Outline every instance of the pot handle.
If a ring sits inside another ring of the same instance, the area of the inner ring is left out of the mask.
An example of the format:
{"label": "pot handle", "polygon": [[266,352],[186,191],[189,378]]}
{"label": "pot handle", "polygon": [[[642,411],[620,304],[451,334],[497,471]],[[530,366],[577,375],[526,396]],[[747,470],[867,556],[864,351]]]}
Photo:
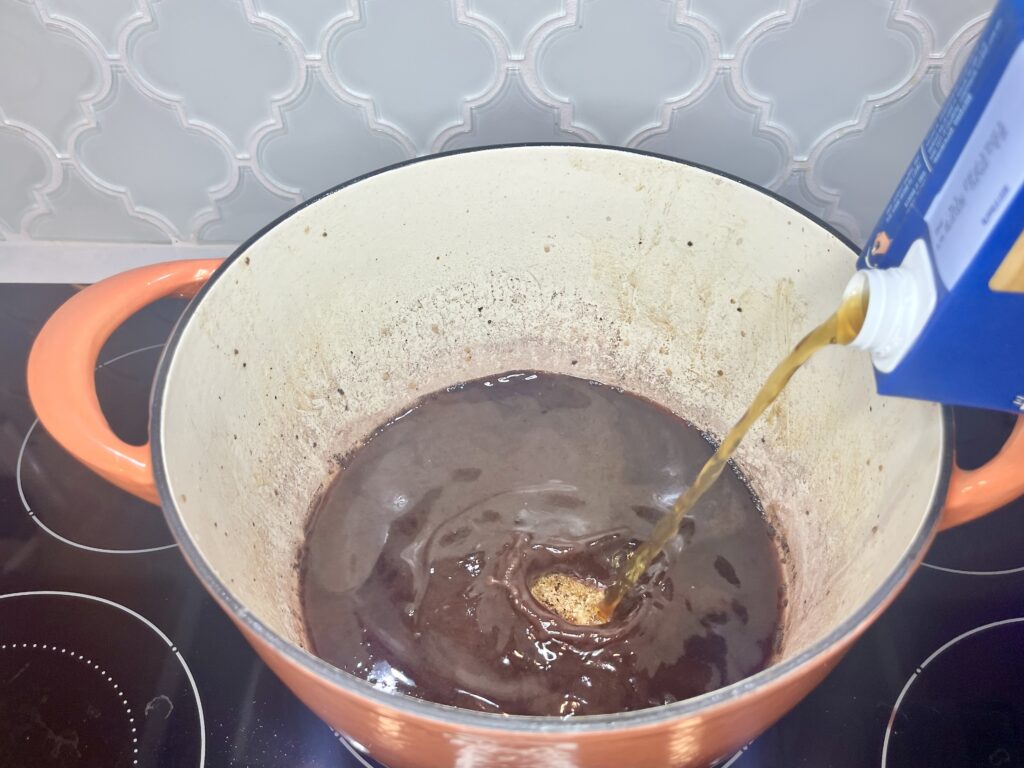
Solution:
{"label": "pot handle", "polygon": [[159,503],[152,470],[150,445],[129,445],[114,434],[100,408],[95,385],[95,369],[102,346],[116,329],[135,312],[158,299],[173,295],[191,299],[222,261],[218,260],[186,260],[146,266],[115,275],[82,290],[57,309],[39,333],[30,352],[27,369],[28,392],[40,422],[57,442],[78,460],[111,483],[151,503]]}
{"label": "pot handle", "polygon": [[946,502],[939,528],[943,530],[971,521],[1003,506],[1024,494],[1024,416],[1018,418],[1011,434],[997,455],[982,467],[972,470],[964,470],[955,464],[953,468]]}

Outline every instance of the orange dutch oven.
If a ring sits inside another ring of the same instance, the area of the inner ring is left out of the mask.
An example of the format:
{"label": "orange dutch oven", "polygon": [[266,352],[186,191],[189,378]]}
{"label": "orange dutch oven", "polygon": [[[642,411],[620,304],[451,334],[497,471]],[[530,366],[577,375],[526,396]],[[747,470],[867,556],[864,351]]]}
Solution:
{"label": "orange dutch oven", "polygon": [[[1000,454],[980,470],[963,471],[953,461],[950,411],[936,404],[878,397],[867,357],[845,348],[829,350],[807,365],[736,457],[789,548],[785,564],[789,600],[781,650],[768,668],[728,687],[685,701],[618,715],[550,718],[477,713],[383,692],[310,654],[299,607],[296,559],[311,504],[342,456],[373,428],[421,394],[508,369],[539,369],[593,378],[653,398],[712,434],[721,435],[746,406],[763,378],[799,337],[833,310],[854,270],[856,250],[836,233],[767,193],[707,170],[639,152],[565,145],[511,147],[450,154],[396,166],[324,193],[271,224],[224,261],[188,261],[138,268],[86,288],[57,311],[40,334],[29,358],[29,393],[43,425],[67,450],[110,482],[160,506],[193,570],[267,664],[319,716],[393,768],[453,766],[697,766],[724,757],[776,721],[822,679],[908,580],[937,531],[997,508],[1024,492],[1024,431],[1019,423]],[[164,351],[153,388],[149,443],[135,447],[116,439],[99,408],[93,377],[98,352],[115,327],[144,305],[168,295],[193,297]]]}

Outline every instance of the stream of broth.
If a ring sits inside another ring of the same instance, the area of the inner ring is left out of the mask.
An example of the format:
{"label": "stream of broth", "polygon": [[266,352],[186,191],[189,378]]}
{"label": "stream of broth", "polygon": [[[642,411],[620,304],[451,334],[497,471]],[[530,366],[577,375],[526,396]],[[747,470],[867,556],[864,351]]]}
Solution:
{"label": "stream of broth", "polygon": [[831,316],[802,339],[771,373],[744,414],[730,430],[713,455],[701,468],[694,482],[673,506],[672,512],[659,520],[652,534],[625,562],[616,580],[608,589],[598,612],[606,622],[611,619],[624,596],[630,592],[669,542],[677,533],[685,517],[715,483],[751,427],[781,393],[797,370],[817,352],[830,345],[846,345],[855,339],[863,324],[869,299],[867,292],[863,290],[850,293]]}

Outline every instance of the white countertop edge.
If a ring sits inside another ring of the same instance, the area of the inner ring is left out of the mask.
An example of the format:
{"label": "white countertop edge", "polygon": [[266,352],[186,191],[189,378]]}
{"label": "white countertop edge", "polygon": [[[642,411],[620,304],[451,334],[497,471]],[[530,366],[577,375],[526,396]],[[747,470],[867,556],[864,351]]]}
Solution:
{"label": "white countertop edge", "polygon": [[0,242],[0,283],[91,283],[132,268],[165,261],[199,258],[224,258],[236,248],[236,244],[200,244],[184,243],[162,244],[46,241],[32,242]]}

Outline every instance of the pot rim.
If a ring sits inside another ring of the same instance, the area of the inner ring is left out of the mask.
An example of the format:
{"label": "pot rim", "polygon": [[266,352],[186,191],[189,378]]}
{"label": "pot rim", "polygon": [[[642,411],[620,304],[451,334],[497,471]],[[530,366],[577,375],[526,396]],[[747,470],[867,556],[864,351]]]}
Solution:
{"label": "pot rim", "polygon": [[936,530],[946,497],[953,463],[952,408],[941,407],[941,448],[940,467],[929,508],[910,546],[880,587],[832,631],[796,655],[727,686],[682,701],[624,713],[578,716],[563,720],[554,716],[508,715],[473,711],[419,699],[404,693],[386,693],[289,642],[248,611],[210,567],[186,531],[169,486],[162,446],[162,408],[169,370],[179,342],[198,305],[225,271],[267,232],[306,207],[359,181],[411,165],[474,152],[561,147],[572,150],[619,152],[665,160],[720,176],[771,197],[835,236],[854,253],[860,252],[854,243],[828,223],[771,191],[731,174],[696,163],[645,150],[574,142],[532,142],[503,144],[454,150],[406,160],[356,177],[309,198],[261,228],[233,251],[199,290],[177,322],[162,351],[154,379],[150,405],[150,425],[154,476],[164,516],[187,562],[217,601],[231,613],[232,617],[292,663],[344,690],[385,707],[451,726],[515,733],[542,733],[571,734],[614,731],[659,725],[690,716],[733,700],[745,693],[774,684],[812,663],[825,661],[829,651],[853,635],[887,605],[923,557]]}

